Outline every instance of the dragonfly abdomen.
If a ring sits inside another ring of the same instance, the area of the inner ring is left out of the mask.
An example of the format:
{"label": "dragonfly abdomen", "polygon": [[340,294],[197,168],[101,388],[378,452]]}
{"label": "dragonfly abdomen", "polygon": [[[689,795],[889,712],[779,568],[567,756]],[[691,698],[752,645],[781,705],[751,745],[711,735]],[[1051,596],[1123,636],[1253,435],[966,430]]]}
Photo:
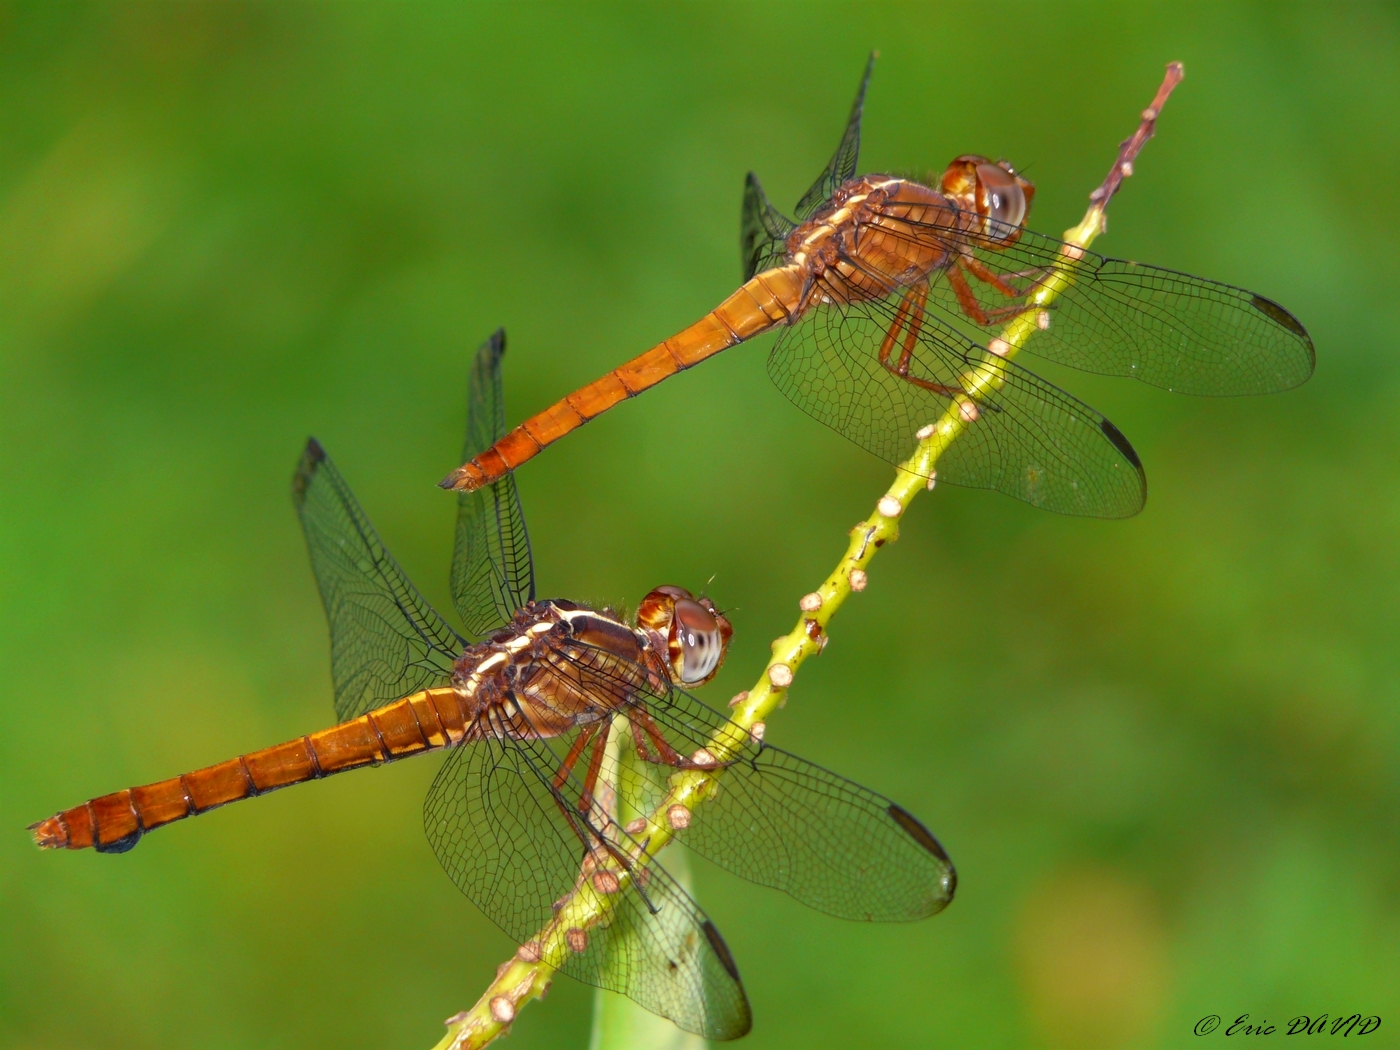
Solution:
{"label": "dragonfly abdomen", "polygon": [[715,354],[787,321],[795,313],[803,281],[797,267],[786,266],[758,273],[712,311],[681,332],[561,400],[520,425],[441,482],[443,488],[471,491],[492,483],[530,459],[548,446],[608,409]]}
{"label": "dragonfly abdomen", "polygon": [[29,827],[39,847],[95,850],[118,854],[134,847],[146,831],[231,803],[281,788],[367,765],[379,764],[460,742],[467,733],[461,704],[453,688],[424,690],[339,725],[180,776],[94,798]]}

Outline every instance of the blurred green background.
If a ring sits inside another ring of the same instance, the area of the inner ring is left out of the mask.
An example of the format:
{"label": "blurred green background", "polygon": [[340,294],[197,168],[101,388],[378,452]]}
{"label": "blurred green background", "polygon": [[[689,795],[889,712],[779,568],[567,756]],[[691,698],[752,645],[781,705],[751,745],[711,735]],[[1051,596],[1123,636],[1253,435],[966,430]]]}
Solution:
{"label": "blurred green background", "polygon": [[[1302,390],[1262,400],[1200,400],[1044,368],[1116,421],[1140,449],[1152,482],[1147,511],[1127,523],[1058,519],[999,496],[944,488],[918,503],[769,728],[769,739],[897,798],[938,832],[960,868],[959,899],[939,918],[899,929],[844,924],[700,865],[697,892],[736,954],[757,1014],[749,1047],[1103,1048],[1200,1046],[1190,1027],[1203,1015],[1381,1014],[1368,1046],[1400,1046],[1400,541],[1400,345],[1395,330],[1400,15],[1394,6],[1027,4],[589,6],[124,4],[0,6],[0,1046],[28,1048],[430,1047],[446,1016],[472,1003],[513,946],[443,877],[420,829],[419,804],[438,763],[432,757],[283,792],[160,832],[128,856],[40,854],[22,829],[60,808],[320,728],[332,719],[325,628],[287,486],[307,433],[324,440],[394,552],[444,610],[454,502],[432,484],[457,462],[469,355],[496,325],[508,327],[507,394],[512,423],[693,321],[737,285],[741,180],[751,167],[789,209],[835,147],[867,49],[882,50],[868,100],[862,170],[931,171],[965,150],[1012,158],[1038,185],[1033,227],[1053,233],[1073,224],[1172,58],[1188,70],[1096,248],[1258,289],[1294,310],[1316,337],[1319,372]],[[731,611],[738,637],[710,702],[744,689],[889,480],[888,468],[791,408],[764,376],[765,339],[673,380],[554,447],[520,474],[543,594],[630,604],[660,582],[705,586]],[[564,978],[518,1021],[512,1048],[585,1046],[592,992]]]}

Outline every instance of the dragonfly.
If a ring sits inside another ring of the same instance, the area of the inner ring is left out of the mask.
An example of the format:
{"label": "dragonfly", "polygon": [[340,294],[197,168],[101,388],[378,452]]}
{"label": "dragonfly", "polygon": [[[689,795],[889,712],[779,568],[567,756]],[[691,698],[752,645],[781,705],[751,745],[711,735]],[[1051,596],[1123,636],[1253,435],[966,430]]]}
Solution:
{"label": "dragonfly", "polygon": [[[725,657],[733,626],[711,600],[675,586],[659,586],[643,598],[631,623],[616,612],[561,599],[537,600],[531,544],[513,474],[459,498],[450,589],[470,642],[430,606],[390,554],[321,444],[311,439],[294,475],[293,494],[330,627],[336,726],[176,777],[92,799],[30,827],[39,846],[124,853],[155,828],[283,787],[433,751],[448,752],[423,805],[427,838],[450,879],[508,935],[524,947],[581,891],[612,899],[609,923],[565,930],[565,974],[626,995],[683,1028],[719,1040],[742,1036],[751,1026],[750,1007],[734,959],[713,921],[648,852],[658,808],[678,841],[730,871],[838,917],[875,921],[919,920],[943,909],[953,899],[957,874],[942,845],[912,814],[888,799],[749,734],[720,762],[709,748],[729,720],[689,692],[714,677]],[[501,371],[506,336],[499,330],[476,353],[468,386],[468,458],[505,434]],[[662,808],[673,778],[681,772],[720,779],[720,791],[702,806]]]}
{"label": "dragonfly", "polygon": [[[1293,388],[1310,378],[1315,358],[1313,342],[1297,318],[1273,300],[1241,288],[1135,262],[1107,258],[1024,227],[1036,190],[1008,163],[970,154],[956,157],[933,186],[887,173],[856,176],[865,95],[875,55],[870,56],[839,147],[789,219],[770,203],[753,173],[747,176],[741,231],[744,285],[696,323],[529,419],[442,480],[443,488],[467,491],[489,484],[579,426],[680,371],[772,329],[780,331],[766,362],[770,378],[796,406],[879,457],[898,464],[911,452],[915,433],[953,409],[969,426],[936,463],[937,481],[998,491],[1057,513],[1111,518],[1131,516],[1146,502],[1146,480],[1140,459],[1125,435],[1101,413],[1010,359],[1000,326],[1023,315],[1037,325],[1026,350],[1057,364],[1105,375],[1131,377],[1170,391],[1201,395],[1263,394]],[[1035,304],[1047,281],[1068,277],[1068,284],[1048,309]],[[969,380],[988,366],[1004,379],[997,390]]]}

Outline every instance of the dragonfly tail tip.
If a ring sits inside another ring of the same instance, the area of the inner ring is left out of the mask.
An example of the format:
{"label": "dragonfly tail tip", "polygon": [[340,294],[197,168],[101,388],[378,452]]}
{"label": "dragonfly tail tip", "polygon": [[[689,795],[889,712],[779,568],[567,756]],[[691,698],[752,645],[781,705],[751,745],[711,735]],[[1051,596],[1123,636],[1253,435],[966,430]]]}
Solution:
{"label": "dragonfly tail tip", "polygon": [[470,477],[467,473],[465,467],[453,471],[438,483],[439,487],[447,491],[460,490],[470,491],[474,487],[470,485]]}
{"label": "dragonfly tail tip", "polygon": [[473,463],[469,462],[453,471],[438,483],[439,487],[449,491],[456,491],[469,492],[477,490],[493,479]]}
{"label": "dragonfly tail tip", "polygon": [[67,843],[67,836],[63,827],[56,817],[52,817],[29,825],[27,829],[31,832],[35,844],[42,849],[56,849],[65,847]]}

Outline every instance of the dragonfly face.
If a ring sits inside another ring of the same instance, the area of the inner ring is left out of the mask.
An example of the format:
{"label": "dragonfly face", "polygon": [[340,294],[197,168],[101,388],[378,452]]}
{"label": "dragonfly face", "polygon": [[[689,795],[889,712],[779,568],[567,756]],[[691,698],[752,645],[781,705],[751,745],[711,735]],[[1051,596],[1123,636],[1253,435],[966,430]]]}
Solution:
{"label": "dragonfly face", "polygon": [[1020,177],[1006,161],[993,162],[979,155],[964,155],[957,158],[948,166],[940,182],[941,191],[963,210],[981,217],[980,241],[990,248],[1009,247],[1019,239],[1023,223],[1028,213],[1036,190],[1030,182]]}
{"label": "dragonfly face", "polygon": [[657,651],[666,654],[667,663],[674,680],[686,685],[701,685],[714,677],[723,662],[732,633],[732,626],[707,597],[696,598],[684,588],[667,585],[655,589],[643,599],[637,615],[638,627],[650,634]]}

